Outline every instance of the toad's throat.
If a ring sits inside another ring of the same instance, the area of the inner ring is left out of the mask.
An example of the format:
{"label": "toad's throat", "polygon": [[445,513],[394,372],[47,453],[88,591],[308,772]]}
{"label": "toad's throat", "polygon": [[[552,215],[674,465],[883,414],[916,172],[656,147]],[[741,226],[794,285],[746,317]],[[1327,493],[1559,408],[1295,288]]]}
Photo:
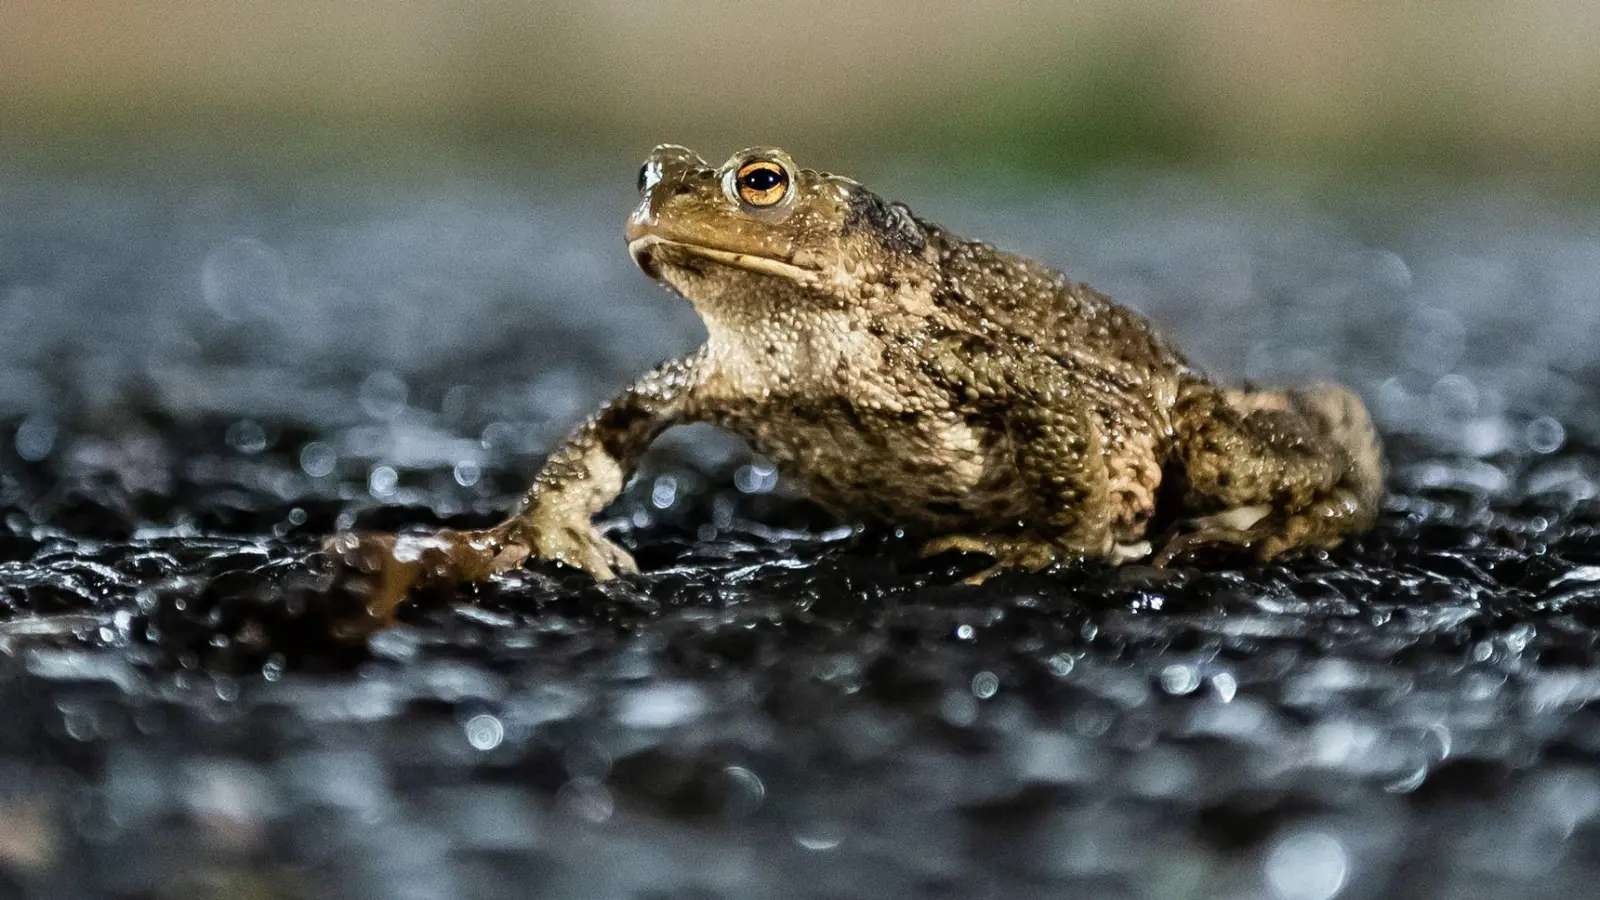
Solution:
{"label": "toad's throat", "polygon": [[629,242],[628,247],[631,256],[639,268],[653,279],[661,279],[661,263],[671,264],[673,256],[686,257],[698,257],[715,263],[805,284],[815,283],[820,276],[816,271],[768,257],[670,240],[654,235],[646,235]]}

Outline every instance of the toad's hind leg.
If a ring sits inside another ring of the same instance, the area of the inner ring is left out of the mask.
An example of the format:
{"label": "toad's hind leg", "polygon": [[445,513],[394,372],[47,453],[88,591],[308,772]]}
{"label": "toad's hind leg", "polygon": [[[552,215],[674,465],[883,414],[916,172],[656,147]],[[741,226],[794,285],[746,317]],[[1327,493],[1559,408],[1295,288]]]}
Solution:
{"label": "toad's hind leg", "polygon": [[1226,390],[1198,381],[1186,385],[1174,410],[1178,455],[1184,473],[1184,508],[1200,515],[1187,521],[1154,559],[1160,565],[1209,546],[1236,547],[1264,560],[1298,549],[1328,547],[1371,526],[1382,494],[1382,462],[1378,439],[1360,398],[1344,387],[1326,383],[1289,391]]}

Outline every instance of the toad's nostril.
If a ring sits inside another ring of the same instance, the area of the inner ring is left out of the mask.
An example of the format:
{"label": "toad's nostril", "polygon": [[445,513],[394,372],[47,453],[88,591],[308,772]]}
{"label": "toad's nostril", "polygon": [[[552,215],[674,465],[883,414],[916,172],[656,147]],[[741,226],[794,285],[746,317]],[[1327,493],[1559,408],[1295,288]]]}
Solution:
{"label": "toad's nostril", "polygon": [[679,196],[691,193],[693,189],[691,185],[682,182],[678,182],[673,189],[673,194]]}

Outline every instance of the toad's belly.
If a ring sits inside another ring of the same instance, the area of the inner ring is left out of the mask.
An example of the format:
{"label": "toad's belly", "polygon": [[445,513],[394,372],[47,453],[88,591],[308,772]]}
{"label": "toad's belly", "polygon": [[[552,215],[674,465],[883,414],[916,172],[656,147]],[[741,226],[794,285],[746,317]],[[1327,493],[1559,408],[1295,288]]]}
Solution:
{"label": "toad's belly", "polygon": [[[958,413],[910,415],[865,412],[847,407],[800,407],[767,408],[764,416],[726,423],[805,486],[809,496],[844,517],[877,522],[924,533],[1023,531],[1048,498],[1038,496],[1036,479],[1027,479],[1017,470],[1010,437],[1002,426],[964,420]],[[1138,540],[1150,518],[1160,471],[1148,446],[1118,437],[1108,449],[1108,503],[1105,512],[1117,540]]]}
{"label": "toad's belly", "polygon": [[867,413],[852,409],[806,408],[775,413],[752,427],[737,428],[759,450],[802,481],[809,496],[843,516],[874,521],[919,531],[940,532],[993,528],[1025,516],[1029,505],[1010,458],[1009,438],[1002,431],[966,423],[953,414],[944,416]]}

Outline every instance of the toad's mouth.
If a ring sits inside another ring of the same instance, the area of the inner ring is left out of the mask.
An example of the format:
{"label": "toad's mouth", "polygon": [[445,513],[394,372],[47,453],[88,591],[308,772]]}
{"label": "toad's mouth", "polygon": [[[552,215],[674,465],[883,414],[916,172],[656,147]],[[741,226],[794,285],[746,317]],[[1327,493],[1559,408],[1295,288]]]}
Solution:
{"label": "toad's mouth", "polygon": [[628,249],[633,260],[642,271],[653,279],[662,279],[661,265],[677,265],[697,259],[806,284],[814,283],[820,277],[818,272],[787,262],[763,256],[671,240],[654,235],[645,235],[629,242]]}

